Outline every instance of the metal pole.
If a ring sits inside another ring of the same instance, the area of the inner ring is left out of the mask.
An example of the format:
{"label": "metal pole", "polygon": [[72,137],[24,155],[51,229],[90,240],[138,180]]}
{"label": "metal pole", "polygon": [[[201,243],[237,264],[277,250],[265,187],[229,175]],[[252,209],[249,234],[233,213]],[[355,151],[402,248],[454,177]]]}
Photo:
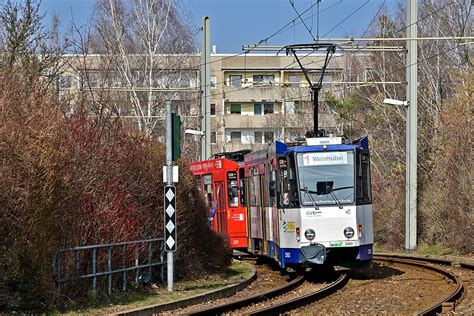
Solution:
{"label": "metal pole", "polygon": [[416,249],[417,243],[417,83],[417,26],[416,22],[417,18],[417,0],[407,0],[407,13],[406,22],[408,26],[406,33],[406,37],[413,40],[407,40],[407,69],[406,73],[407,85],[407,97],[408,105],[406,121],[406,213],[406,236],[405,247],[406,251],[412,251]]}
{"label": "metal pole", "polygon": [[97,278],[96,271],[97,273],[96,261],[97,263],[96,256],[96,248],[93,248],[92,253],[92,272],[93,276],[92,281],[92,285],[93,297],[94,301],[96,300],[97,296]]}
{"label": "metal pole", "polygon": [[314,137],[318,137],[318,115],[319,107],[318,109],[319,95],[319,89],[314,87],[312,87],[313,97],[313,115]]}
{"label": "metal pole", "polygon": [[108,271],[108,294],[109,296],[112,295],[112,247],[108,247],[107,261]]}
{"label": "metal pole", "polygon": [[[173,185],[173,177],[172,154],[172,131],[171,108],[171,101],[166,101],[166,118],[167,116],[166,123],[166,177],[167,185]],[[173,252],[169,251],[167,253],[167,287],[168,291],[173,291],[173,268],[174,270],[173,261]]]}
{"label": "metal pole", "polygon": [[[125,292],[127,289],[127,274],[126,270],[124,270],[122,276],[122,290]],[[125,264],[126,260],[126,245],[123,245],[122,250],[122,268],[124,269],[126,268]]]}
{"label": "metal pole", "polygon": [[201,129],[204,133],[201,144],[201,160],[206,160],[211,154],[211,127],[210,104],[210,18],[206,16],[202,19],[201,65],[201,85],[202,89],[201,100]]}

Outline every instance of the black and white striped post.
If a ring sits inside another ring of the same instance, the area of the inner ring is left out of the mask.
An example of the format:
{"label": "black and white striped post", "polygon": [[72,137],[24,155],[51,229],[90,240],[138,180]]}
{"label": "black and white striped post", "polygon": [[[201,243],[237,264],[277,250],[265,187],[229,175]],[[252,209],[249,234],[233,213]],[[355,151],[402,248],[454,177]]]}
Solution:
{"label": "black and white striped post", "polygon": [[166,181],[167,185],[165,186],[164,195],[164,235],[165,249],[167,253],[167,287],[168,291],[173,291],[173,276],[174,270],[173,253],[176,249],[176,193],[176,189],[173,183],[172,147],[172,129],[171,106],[171,102],[167,100],[166,105]]}

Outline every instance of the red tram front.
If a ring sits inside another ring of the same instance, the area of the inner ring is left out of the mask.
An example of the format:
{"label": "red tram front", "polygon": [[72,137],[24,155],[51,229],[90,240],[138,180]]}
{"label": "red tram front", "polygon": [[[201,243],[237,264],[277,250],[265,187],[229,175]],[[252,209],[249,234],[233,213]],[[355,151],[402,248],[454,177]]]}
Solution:
{"label": "red tram front", "polygon": [[247,248],[247,229],[245,199],[244,184],[244,167],[235,161],[224,158],[219,158],[196,162],[190,164],[191,171],[198,179],[201,190],[206,196],[209,209],[209,217],[211,229],[224,235],[228,236],[231,249]]}

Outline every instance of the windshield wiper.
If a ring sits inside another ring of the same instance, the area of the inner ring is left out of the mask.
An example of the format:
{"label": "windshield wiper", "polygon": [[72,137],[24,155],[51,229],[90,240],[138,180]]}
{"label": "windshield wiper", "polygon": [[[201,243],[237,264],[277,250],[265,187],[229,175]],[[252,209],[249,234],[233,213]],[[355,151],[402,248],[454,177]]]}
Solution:
{"label": "windshield wiper", "polygon": [[[332,196],[340,209],[343,209],[342,205],[340,203],[336,197],[331,187],[329,186],[326,187],[327,190]],[[341,189],[340,187],[339,189]]]}
{"label": "windshield wiper", "polygon": [[299,189],[301,190],[311,199],[313,206],[316,209],[314,210],[319,210],[319,208],[316,203],[316,202],[313,197],[312,194],[314,193],[318,194],[316,192],[312,191],[309,190],[307,186],[306,185],[303,189]]}

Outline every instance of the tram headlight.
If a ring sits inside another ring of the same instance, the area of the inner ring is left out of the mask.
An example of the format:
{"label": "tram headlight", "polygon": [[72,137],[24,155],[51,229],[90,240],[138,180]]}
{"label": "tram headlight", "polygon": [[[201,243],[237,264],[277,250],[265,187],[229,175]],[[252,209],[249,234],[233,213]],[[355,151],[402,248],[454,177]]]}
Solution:
{"label": "tram headlight", "polygon": [[315,231],[312,229],[308,229],[305,231],[305,235],[306,239],[311,241],[312,240],[315,238]]}
{"label": "tram headlight", "polygon": [[349,239],[353,237],[354,235],[354,229],[351,227],[347,227],[344,229],[344,233],[345,237]]}

